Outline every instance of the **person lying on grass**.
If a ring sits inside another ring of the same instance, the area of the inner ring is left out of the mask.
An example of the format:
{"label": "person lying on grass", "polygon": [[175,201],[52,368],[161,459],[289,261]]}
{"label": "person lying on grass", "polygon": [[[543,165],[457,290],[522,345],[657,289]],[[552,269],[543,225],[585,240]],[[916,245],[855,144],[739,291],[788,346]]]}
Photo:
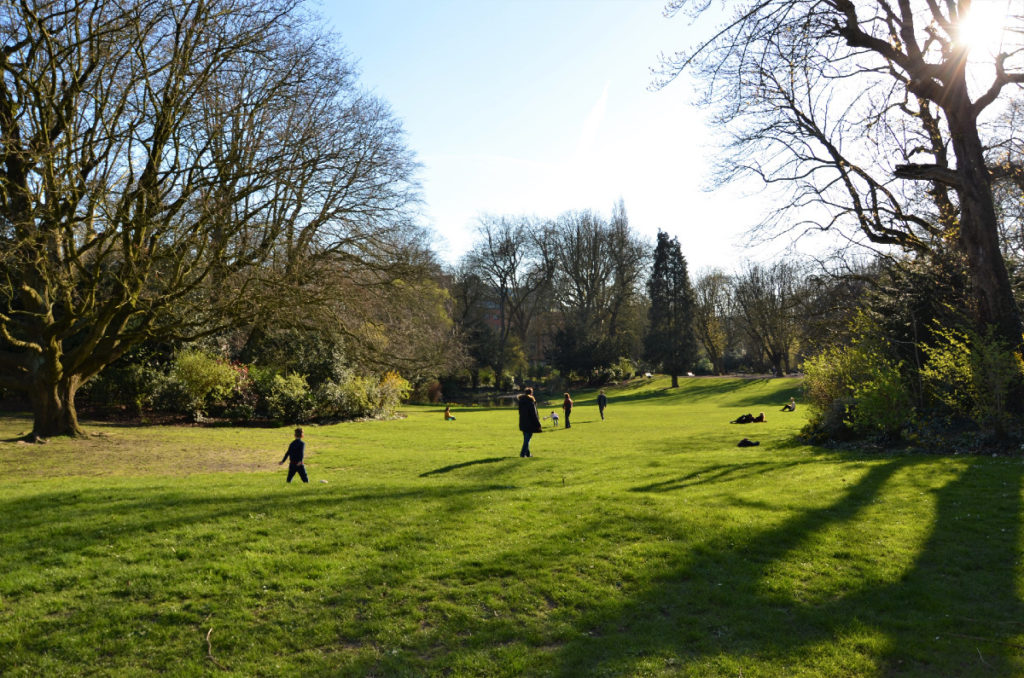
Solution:
{"label": "person lying on grass", "polygon": [[766,417],[764,412],[760,412],[756,417],[753,415],[748,413],[742,415],[730,423],[744,424],[749,423],[762,423],[766,421]]}

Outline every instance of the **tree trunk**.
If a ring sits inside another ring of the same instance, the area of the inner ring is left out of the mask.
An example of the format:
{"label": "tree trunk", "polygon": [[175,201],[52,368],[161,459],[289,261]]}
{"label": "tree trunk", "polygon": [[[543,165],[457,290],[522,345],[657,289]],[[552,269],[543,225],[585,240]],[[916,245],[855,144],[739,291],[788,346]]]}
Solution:
{"label": "tree trunk", "polygon": [[964,103],[946,110],[961,185],[958,190],[961,212],[959,235],[959,245],[967,259],[976,306],[975,311],[979,329],[985,330],[989,326],[995,326],[998,338],[1007,346],[1019,351],[1023,348],[1021,318],[1012,290],[999,243],[998,224],[988,172],[974,114],[968,107],[966,94],[958,99]]}
{"label": "tree trunk", "polygon": [[74,399],[79,383],[77,375],[57,381],[39,379],[28,389],[34,415],[33,429],[31,437],[35,439],[61,435],[80,437],[85,435],[78,422]]}
{"label": "tree trunk", "polygon": [[671,376],[671,387],[673,388],[677,388],[679,384],[678,381],[678,375],[674,373]]}

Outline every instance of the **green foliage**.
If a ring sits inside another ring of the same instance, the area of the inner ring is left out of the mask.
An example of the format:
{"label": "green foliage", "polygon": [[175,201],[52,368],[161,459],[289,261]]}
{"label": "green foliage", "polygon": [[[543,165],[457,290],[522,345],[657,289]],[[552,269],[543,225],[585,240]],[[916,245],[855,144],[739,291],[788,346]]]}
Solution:
{"label": "green foliage", "polygon": [[368,418],[389,418],[394,416],[400,403],[413,392],[410,383],[395,372],[389,372],[379,380],[347,372],[341,375],[338,382],[328,381],[316,390],[317,416],[323,417],[347,419]]}
{"label": "green foliage", "polygon": [[1019,355],[1005,347],[997,338],[991,327],[984,335],[952,329],[936,328],[933,332],[933,345],[921,347],[928,360],[920,372],[929,397],[942,406],[948,416],[968,416],[984,431],[1003,437],[1016,427],[1010,401],[1014,392],[1020,389],[1024,368]]}
{"label": "green foliage", "polygon": [[681,375],[691,370],[697,358],[697,340],[693,322],[696,299],[688,277],[686,261],[676,238],[669,239],[668,234],[659,232],[648,290],[650,305],[648,311],[649,329],[644,341],[644,357],[653,363],[661,366],[663,371],[673,375]]}
{"label": "green foliage", "polygon": [[966,414],[972,410],[975,394],[972,372],[971,357],[967,334],[956,330],[937,327],[932,329],[934,339],[932,345],[922,345],[921,349],[925,357],[925,362],[920,372],[925,392],[925,396],[931,405],[941,407],[947,417]]}
{"label": "green foliage", "polygon": [[854,382],[852,392],[854,406],[850,412],[852,426],[859,434],[878,435],[890,439],[898,438],[902,430],[912,421],[914,414],[913,402],[904,380],[900,365],[893,362],[881,353],[859,354],[855,352],[853,357],[857,368],[856,373],[860,380]]}
{"label": "green foliage", "polygon": [[105,407],[126,407],[132,414],[137,415],[159,403],[161,394],[169,388],[168,377],[163,371],[144,362],[131,362],[123,364],[116,364],[106,369],[88,383],[79,393],[80,401]]}
{"label": "green foliage", "polygon": [[806,376],[804,386],[810,413],[809,430],[814,437],[841,438],[854,434],[895,438],[914,418],[914,404],[903,373],[902,364],[890,358],[888,348],[870,321],[862,314],[856,321],[850,345],[830,348],[804,362],[803,370]]}
{"label": "green foliage", "polygon": [[398,407],[411,393],[411,384],[396,372],[388,371],[380,380],[376,386],[375,395],[377,410],[377,416],[390,417],[395,415]]}
{"label": "green foliage", "polygon": [[170,377],[184,394],[189,411],[198,416],[205,412],[211,401],[222,400],[229,397],[233,392],[237,378],[236,372],[227,361],[197,349],[184,349],[176,355],[170,371]]}
{"label": "green foliage", "polygon": [[288,423],[300,423],[309,420],[314,414],[314,401],[305,376],[293,373],[283,376],[279,374],[274,375],[269,385],[269,391],[266,396],[267,411],[270,417],[276,420]]}

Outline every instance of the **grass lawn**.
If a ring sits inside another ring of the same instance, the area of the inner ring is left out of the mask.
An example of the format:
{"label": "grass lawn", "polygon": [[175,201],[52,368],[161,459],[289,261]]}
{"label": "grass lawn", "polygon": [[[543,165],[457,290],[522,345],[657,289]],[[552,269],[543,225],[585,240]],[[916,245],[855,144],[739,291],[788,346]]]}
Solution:
{"label": "grass lawn", "polygon": [[[797,388],[795,380],[688,379],[674,390],[662,379],[610,390],[606,422],[600,421],[592,392],[578,394],[572,429],[550,429],[533,438],[533,459],[520,459],[516,410],[453,407],[456,422],[442,421],[442,407],[408,407],[403,420],[305,427],[310,484],[287,484],[279,461],[291,437],[290,429],[108,426],[85,421],[90,439],[29,445],[12,441],[31,427],[25,417],[0,417],[0,675],[493,676],[1024,676],[1023,458],[835,453],[793,442],[805,414],[778,412]],[[765,410],[766,424],[729,425],[738,414]],[[736,448],[741,437],[758,439],[760,447]]]}

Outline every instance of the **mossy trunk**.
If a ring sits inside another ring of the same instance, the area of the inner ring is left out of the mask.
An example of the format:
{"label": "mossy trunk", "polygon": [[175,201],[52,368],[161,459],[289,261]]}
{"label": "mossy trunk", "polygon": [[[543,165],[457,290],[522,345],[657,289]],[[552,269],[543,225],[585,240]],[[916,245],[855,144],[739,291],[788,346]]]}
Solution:
{"label": "mossy trunk", "polygon": [[35,439],[62,436],[80,437],[86,435],[79,424],[74,400],[79,384],[77,375],[56,380],[39,379],[29,388],[29,396],[33,411],[34,419],[31,437]]}

